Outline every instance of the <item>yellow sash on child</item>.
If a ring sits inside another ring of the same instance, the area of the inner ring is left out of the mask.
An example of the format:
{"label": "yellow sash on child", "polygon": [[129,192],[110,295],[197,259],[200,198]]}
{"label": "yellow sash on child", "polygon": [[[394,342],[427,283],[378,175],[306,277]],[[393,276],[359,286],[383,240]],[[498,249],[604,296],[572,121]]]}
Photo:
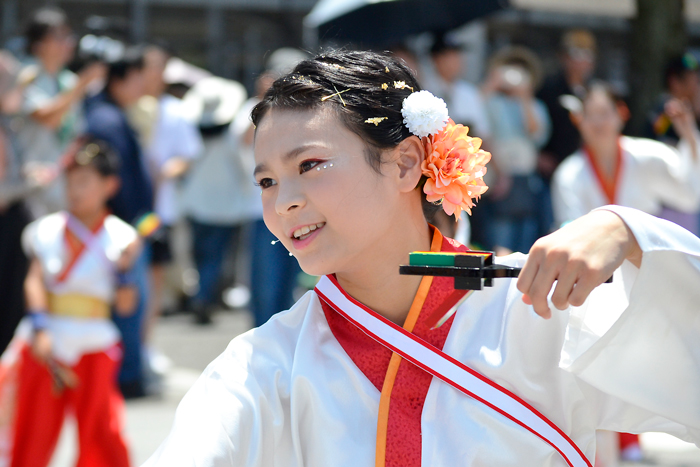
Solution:
{"label": "yellow sash on child", "polygon": [[109,304],[101,299],[84,295],[76,294],[63,294],[59,295],[53,294],[49,294],[49,309],[50,313],[55,315],[75,318],[94,319],[106,319],[110,317],[111,311]]}

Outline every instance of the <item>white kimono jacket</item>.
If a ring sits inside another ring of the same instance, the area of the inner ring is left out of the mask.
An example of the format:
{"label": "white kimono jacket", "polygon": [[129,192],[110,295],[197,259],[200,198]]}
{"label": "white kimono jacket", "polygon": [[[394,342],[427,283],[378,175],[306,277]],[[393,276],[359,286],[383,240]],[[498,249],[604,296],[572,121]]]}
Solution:
{"label": "white kimono jacket", "polygon": [[[125,249],[138,238],[134,228],[112,215],[108,215],[100,229],[93,236],[94,245],[85,247],[64,281],[58,281],[57,277],[62,273],[68,262],[68,255],[65,237],[68,216],[67,212],[58,212],[41,218],[28,225],[22,236],[23,247],[29,257],[37,258],[41,264],[45,285],[48,292],[57,295],[79,295],[91,297],[112,304],[116,288],[114,266]],[[112,347],[121,340],[120,332],[109,318],[96,318],[88,319],[55,315],[49,312],[46,318],[47,328],[53,337],[52,351],[54,358],[67,365],[75,365],[84,354],[103,351]],[[29,319],[25,318],[18,327],[17,336],[25,340],[31,335],[32,327]]]}
{"label": "white kimono jacket", "polygon": [[[566,433],[592,463],[596,453],[595,430],[600,429],[628,432],[665,431],[686,440],[700,442],[700,240],[678,226],[628,208],[607,207],[620,215],[631,228],[644,252],[641,270],[626,261],[615,274],[613,283],[597,287],[583,306],[554,312],[551,320],[544,320],[522,301],[514,279],[496,279],[494,286],[475,293],[462,304],[453,319],[442,351],[523,398]],[[212,362],[179,405],[171,433],[145,466],[372,466],[375,462],[380,391],[356,365],[334,334],[317,295],[310,291],[289,310],[278,314],[266,324],[234,339],[222,355]],[[422,466],[562,466],[567,464],[551,446],[505,417],[434,377],[430,382],[422,408],[417,451]],[[527,257],[517,254],[501,259],[504,264],[522,265]],[[394,461],[385,465],[409,465]]]}
{"label": "white kimono jacket", "polygon": [[677,150],[660,142],[648,139],[622,136],[620,140],[621,151],[620,172],[616,182],[616,188],[613,201],[608,199],[584,150],[579,150],[564,160],[554,173],[552,184],[552,202],[556,225],[561,225],[584,215],[593,209],[609,204],[615,204],[634,208],[653,215],[660,215],[663,205],[682,212],[696,212],[700,203],[700,161],[692,162],[690,145],[682,139]]}

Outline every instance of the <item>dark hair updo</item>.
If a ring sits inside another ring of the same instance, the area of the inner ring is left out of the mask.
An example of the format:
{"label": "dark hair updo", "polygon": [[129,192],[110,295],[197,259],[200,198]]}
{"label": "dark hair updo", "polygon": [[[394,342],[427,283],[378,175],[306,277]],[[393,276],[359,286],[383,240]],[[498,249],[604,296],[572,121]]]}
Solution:
{"label": "dark hair updo", "polygon": [[[292,72],[276,80],[250,114],[256,128],[271,109],[300,110],[315,110],[326,106],[336,111],[344,125],[363,140],[367,147],[366,157],[369,164],[377,173],[381,173],[382,151],[393,148],[412,134],[404,124],[401,111],[404,99],[413,92],[419,92],[421,88],[409,67],[401,60],[389,54],[364,51],[336,51],[323,54],[299,63]],[[429,221],[438,207],[426,201],[423,195],[423,207],[426,217]],[[371,119],[377,119],[377,124],[366,122]]]}
{"label": "dark hair updo", "polygon": [[[399,59],[387,54],[363,51],[331,52],[300,62],[291,73],[276,80],[252,112],[252,121],[257,126],[269,110],[275,108],[290,110],[312,110],[327,106],[334,109],[348,129],[364,140],[368,147],[368,162],[378,173],[381,165],[381,150],[393,148],[411,134],[404,124],[401,112],[403,100],[413,91],[419,91],[420,87],[409,68]],[[365,123],[368,119],[387,117],[377,124]]]}

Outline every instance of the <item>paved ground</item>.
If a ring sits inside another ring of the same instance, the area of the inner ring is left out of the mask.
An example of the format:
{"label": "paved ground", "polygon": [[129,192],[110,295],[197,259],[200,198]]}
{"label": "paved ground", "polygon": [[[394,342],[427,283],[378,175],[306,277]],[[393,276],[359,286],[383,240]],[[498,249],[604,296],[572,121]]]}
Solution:
{"label": "paved ground", "polygon": [[[226,311],[215,316],[215,325],[205,327],[192,325],[189,316],[177,315],[164,318],[155,332],[155,346],[170,358],[173,364],[167,373],[165,394],[161,397],[130,401],[127,405],[127,434],[131,444],[133,459],[136,466],[144,462],[168,434],[178,402],[210,361],[223,351],[231,339],[251,326],[252,320],[246,311]],[[628,465],[654,465],[670,467],[683,467],[700,466],[700,449],[666,435],[652,433],[643,435],[643,443],[648,462]],[[51,467],[69,467],[74,464],[75,452],[75,428],[70,423],[64,431]]]}

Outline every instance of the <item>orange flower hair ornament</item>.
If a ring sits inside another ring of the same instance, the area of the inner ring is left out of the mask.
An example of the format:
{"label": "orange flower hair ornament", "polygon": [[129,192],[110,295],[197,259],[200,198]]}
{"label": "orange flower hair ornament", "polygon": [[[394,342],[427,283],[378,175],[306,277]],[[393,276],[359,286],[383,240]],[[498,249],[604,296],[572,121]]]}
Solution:
{"label": "orange flower hair ornament", "polygon": [[462,210],[470,214],[475,202],[488,188],[482,179],[486,171],[486,164],[491,160],[491,154],[479,148],[482,142],[480,138],[468,136],[468,127],[455,123],[448,116],[446,103],[426,90],[410,94],[403,102],[402,111],[404,123],[411,132],[421,138],[426,151],[426,157],[421,166],[423,175],[423,190],[428,201],[442,205],[444,211],[449,215],[454,215],[458,219]]}

